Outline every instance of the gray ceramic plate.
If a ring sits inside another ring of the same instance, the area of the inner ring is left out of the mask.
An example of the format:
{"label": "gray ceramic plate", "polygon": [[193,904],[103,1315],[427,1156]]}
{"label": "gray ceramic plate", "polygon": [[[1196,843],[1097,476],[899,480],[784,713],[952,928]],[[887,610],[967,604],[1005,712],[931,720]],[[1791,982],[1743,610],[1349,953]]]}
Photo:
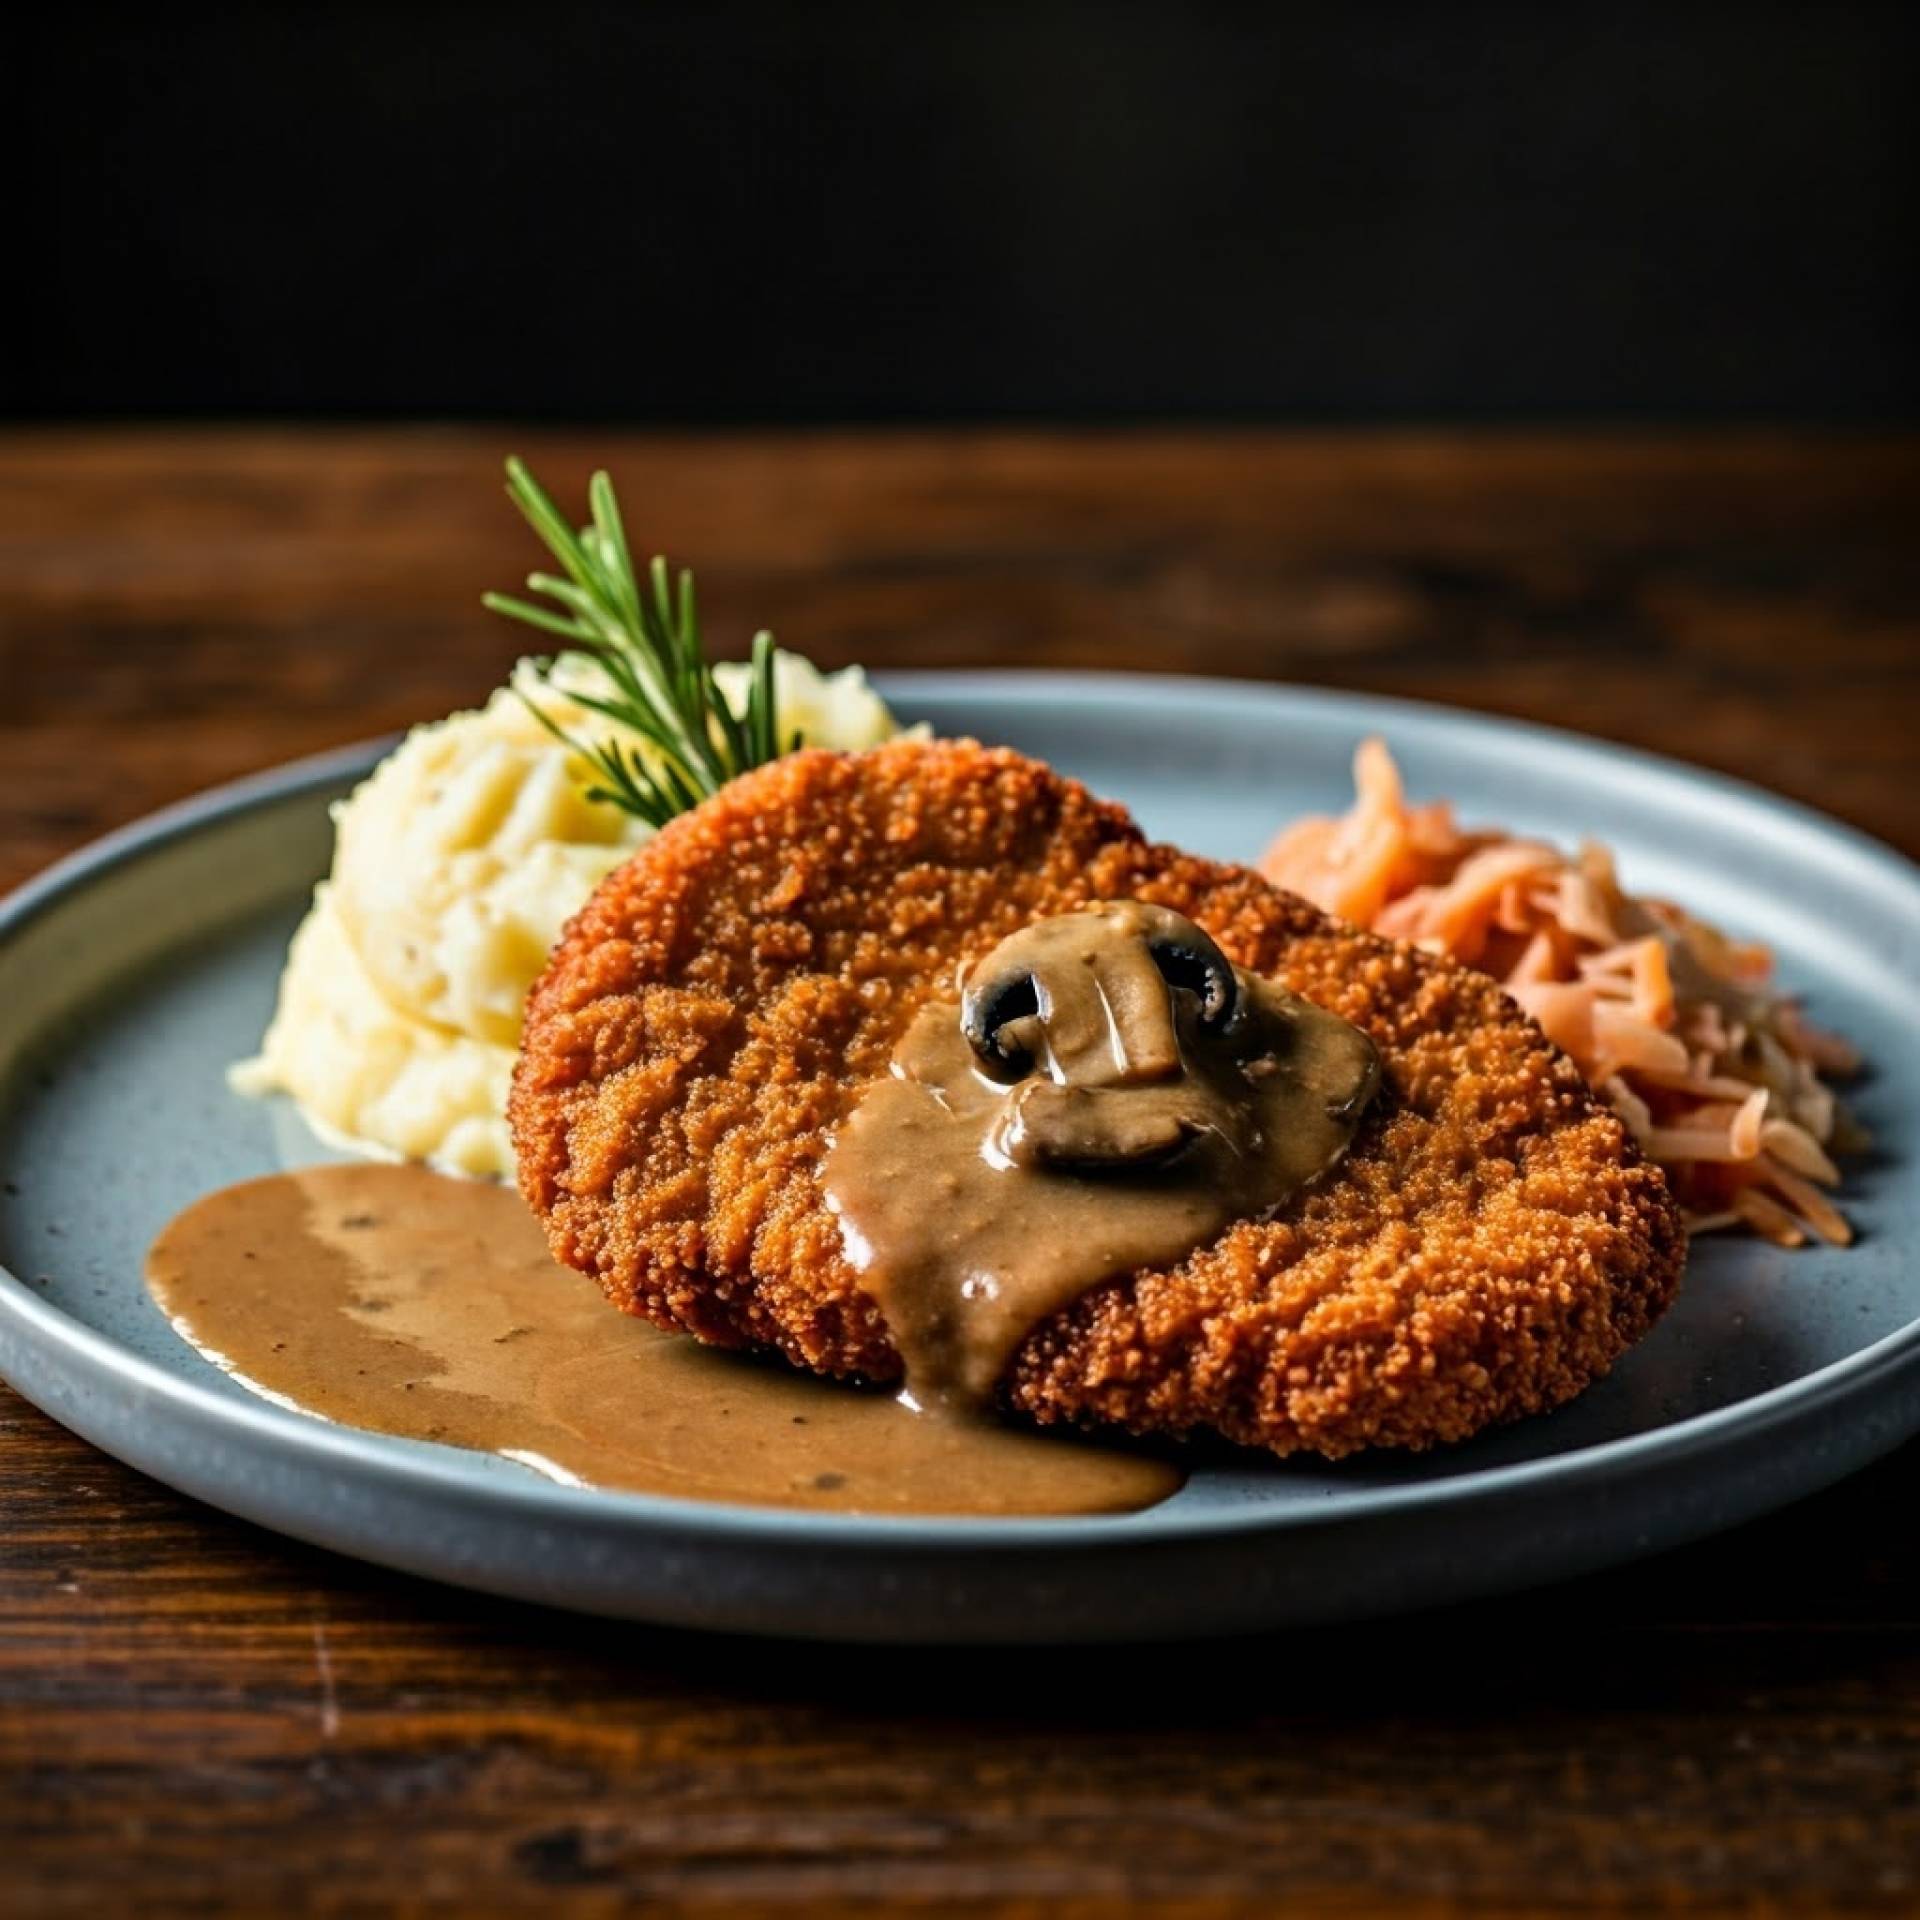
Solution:
{"label": "gray ceramic plate", "polygon": [[1429,1458],[1203,1470],[1166,1506],[1123,1518],[939,1521],[825,1516],[566,1490],[500,1460],[338,1428],[256,1400],[181,1345],[149,1302],[139,1281],[143,1246],[169,1214],[215,1185],[325,1155],[287,1112],[230,1096],[222,1070],[252,1048],[268,1012],[286,939],[330,850],[326,805],[371,763],[360,749],[228,788],[128,830],[42,877],[0,911],[0,1373],[57,1419],[140,1469],[227,1510],[343,1552],[483,1589],[649,1621],[860,1640],[1065,1640],[1218,1632],[1402,1609],[1576,1573],[1725,1527],[1832,1481],[1920,1429],[1920,1019],[1920,872],[1888,851],[1757,791],[1573,738],[1428,708],[1265,687],[1104,677],[919,675],[884,682],[903,715],[1035,752],[1134,807],[1150,831],[1219,857],[1254,857],[1280,820],[1345,804],[1352,745],[1369,730],[1388,736],[1415,791],[1564,841],[1595,833],[1617,846],[1629,880],[1770,942],[1817,1017],[1855,1037],[1876,1067],[1856,1105],[1880,1145],[1847,1195],[1860,1245],[1792,1254],[1732,1238],[1698,1246],[1678,1305],[1611,1378],[1566,1410]]}

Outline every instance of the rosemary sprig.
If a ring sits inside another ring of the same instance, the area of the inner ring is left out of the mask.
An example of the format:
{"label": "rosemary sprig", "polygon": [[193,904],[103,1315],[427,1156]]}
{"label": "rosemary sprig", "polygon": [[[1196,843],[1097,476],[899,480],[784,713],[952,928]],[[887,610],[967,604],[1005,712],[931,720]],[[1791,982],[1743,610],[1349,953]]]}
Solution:
{"label": "rosemary sprig", "polygon": [[[644,749],[614,733],[596,742],[571,733],[524,691],[519,695],[542,726],[594,768],[597,778],[586,797],[612,803],[657,827],[716,791],[729,779],[798,745],[798,734],[783,745],[775,709],[773,637],[763,630],[752,639],[752,670],[744,712],[737,715],[721,692],[702,648],[692,574],[684,568],[673,578],[664,557],[653,557],[643,582],[636,575],[614,489],[607,473],[596,471],[589,485],[590,523],[576,530],[518,457],[506,462],[507,493],[562,568],[565,578],[539,571],[528,576],[526,587],[551,605],[496,593],[482,595],[487,608],[567,641],[557,656],[539,658],[536,671],[554,692],[640,736]],[[602,695],[554,685],[553,667],[570,656],[597,664],[608,686]]]}

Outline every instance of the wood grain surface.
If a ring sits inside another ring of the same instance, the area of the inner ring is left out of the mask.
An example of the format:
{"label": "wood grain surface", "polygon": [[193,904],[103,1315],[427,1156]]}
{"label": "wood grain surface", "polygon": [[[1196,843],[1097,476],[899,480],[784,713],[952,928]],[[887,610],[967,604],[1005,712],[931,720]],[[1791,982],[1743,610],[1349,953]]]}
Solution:
{"label": "wood grain surface", "polygon": [[[1811,1913],[1920,1910],[1920,1448],[1739,1533],[1597,1579],[1421,1619],[1213,1646],[1034,1654],[837,1651],[603,1626],[456,1594],[297,1547],[188,1503],[95,1453],[0,1388],[0,1914],[879,1911],[980,1913]],[[117,823],[217,780],[481,699],[516,649],[475,596],[518,579],[534,556],[496,487],[499,454],[517,446],[560,488],[611,465],[639,537],[699,566],[710,633],[735,652],[759,623],[827,663],[1116,666],[1272,677],[1435,698],[1580,728],[1762,781],[1920,854],[1920,442],[1744,434],[1707,437],[1192,434],[885,434],[561,437],[509,430],[16,433],[0,442],[0,886]]]}

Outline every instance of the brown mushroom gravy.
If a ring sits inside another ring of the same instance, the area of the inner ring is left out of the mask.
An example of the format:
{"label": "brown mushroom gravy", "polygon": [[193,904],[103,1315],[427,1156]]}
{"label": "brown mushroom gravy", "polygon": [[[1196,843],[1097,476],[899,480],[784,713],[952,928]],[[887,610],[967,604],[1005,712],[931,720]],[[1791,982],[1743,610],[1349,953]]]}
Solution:
{"label": "brown mushroom gravy", "polygon": [[514,1190],[443,1176],[421,1167],[355,1164],[271,1176],[219,1191],[190,1207],[161,1232],[148,1257],[148,1285],[177,1330],[207,1357],[265,1396],[303,1411],[376,1431],[499,1453],[563,1481],[722,1501],[876,1513],[1035,1514],[1132,1511],[1170,1496],[1184,1476],[1167,1461],[1000,1425],[919,1420],[884,1393],[860,1392],[665,1333],[610,1308],[594,1283],[553,1263],[540,1229]]}
{"label": "brown mushroom gravy", "polygon": [[1040,1322],[1097,1283],[1123,1273],[1175,1264],[1237,1219],[1268,1216],[1343,1156],[1379,1083],[1379,1055],[1360,1029],[1279,986],[1233,968],[1202,929],[1167,909],[1125,900],[1038,922],[1008,938],[971,971],[961,998],[924,1007],[894,1052],[891,1075],[866,1091],[835,1137],[824,1176],[848,1257],[880,1307],[906,1368],[905,1399],[923,1409],[984,1407],[1019,1344]]}

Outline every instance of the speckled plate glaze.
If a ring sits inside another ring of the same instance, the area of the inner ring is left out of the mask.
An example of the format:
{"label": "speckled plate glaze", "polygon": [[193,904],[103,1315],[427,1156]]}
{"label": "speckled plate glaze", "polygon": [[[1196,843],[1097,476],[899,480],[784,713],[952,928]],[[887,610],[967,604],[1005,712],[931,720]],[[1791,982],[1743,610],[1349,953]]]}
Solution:
{"label": "speckled plate glaze", "polygon": [[1415,791],[1565,842],[1593,833],[1615,844],[1630,885],[1677,896],[1733,928],[1768,939],[1817,1018],[1852,1035],[1875,1065],[1855,1104],[1879,1145],[1853,1172],[1847,1204],[1863,1236],[1854,1250],[1787,1253],[1734,1238],[1699,1245],[1676,1308],[1611,1377],[1569,1408],[1436,1455],[1208,1468],[1161,1508],[1122,1518],[938,1521],[830,1516],[567,1490],[504,1461],[340,1428],[253,1398],[179,1342],[143,1292],[140,1257],[173,1211],[218,1184],[328,1156],[286,1109],[230,1096],[223,1069],[252,1048],[268,1013],[286,940],[330,851],[326,805],[369,767],[377,749],[356,749],[223,789],[121,833],[47,873],[0,909],[0,1371],[26,1396],[94,1443],[178,1489],[285,1533],[395,1567],[534,1601],[657,1622],[851,1640],[1058,1641],[1215,1633],[1383,1613],[1559,1578],[1701,1536],[1829,1484],[1920,1428],[1920,871],[1883,847],[1755,790],[1576,738],[1431,708],[1270,687],[1112,676],[892,676],[882,686],[904,716],[1034,752],[1133,807],[1149,831],[1219,858],[1253,858],[1281,820],[1345,804],[1351,748],[1370,730],[1388,737]]}

